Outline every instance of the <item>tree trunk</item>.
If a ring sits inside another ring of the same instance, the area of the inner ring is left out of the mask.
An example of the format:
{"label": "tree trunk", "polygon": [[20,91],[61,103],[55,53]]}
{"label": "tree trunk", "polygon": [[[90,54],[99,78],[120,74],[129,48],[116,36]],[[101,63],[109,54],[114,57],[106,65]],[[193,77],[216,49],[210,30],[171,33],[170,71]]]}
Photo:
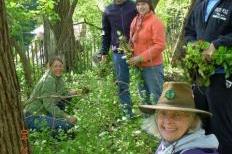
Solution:
{"label": "tree trunk", "polygon": [[55,54],[55,46],[54,35],[52,31],[51,30],[50,24],[48,18],[44,16],[43,18],[44,24],[44,48],[45,60],[45,64],[47,64],[50,58],[51,59]]}
{"label": "tree trunk", "polygon": [[44,16],[43,18],[44,24],[43,23],[44,31],[44,49],[45,63],[48,63],[49,59],[48,52],[49,54],[50,47],[49,45],[51,41],[50,40],[50,27],[49,22],[47,18],[47,17]]}
{"label": "tree trunk", "polygon": [[172,60],[171,60],[173,65],[177,64],[177,62],[184,54],[184,48],[183,50],[184,42],[184,32],[185,34],[184,28],[191,13],[194,7],[196,2],[198,1],[196,0],[191,0],[191,5],[190,3],[189,9],[186,14],[183,22],[181,28],[181,32],[180,32],[178,37],[173,51]]}
{"label": "tree trunk", "polygon": [[154,11],[157,6],[159,2],[159,0],[152,0],[153,5],[154,7]]}
{"label": "tree trunk", "polygon": [[32,74],[30,62],[29,61],[22,49],[22,47],[15,41],[17,40],[11,39],[12,47],[13,45],[15,49],[17,54],[20,56],[20,61],[21,61],[24,73],[25,80],[26,82],[27,89],[26,91],[28,97],[29,95],[33,85],[33,82],[31,74]]}
{"label": "tree trunk", "polygon": [[54,24],[52,26],[53,31],[55,36],[56,44],[56,54],[58,54],[64,56],[65,60],[66,70],[69,71],[74,70],[75,64],[76,51],[75,38],[74,33],[72,15],[73,17],[74,10],[77,4],[77,0],[73,0],[71,4],[71,0],[59,0],[55,8],[55,11],[58,15],[60,19]]}
{"label": "tree trunk", "polygon": [[[16,75],[15,66],[13,60],[13,56],[11,50],[9,36],[7,21],[6,16],[4,0],[0,0],[0,112],[0,154],[18,154],[22,153],[22,148],[23,142],[20,137],[21,135],[21,131],[23,127],[23,117],[21,113],[22,109],[21,110],[20,97],[20,91],[18,81]],[[28,153],[28,151],[24,151],[24,153]]]}

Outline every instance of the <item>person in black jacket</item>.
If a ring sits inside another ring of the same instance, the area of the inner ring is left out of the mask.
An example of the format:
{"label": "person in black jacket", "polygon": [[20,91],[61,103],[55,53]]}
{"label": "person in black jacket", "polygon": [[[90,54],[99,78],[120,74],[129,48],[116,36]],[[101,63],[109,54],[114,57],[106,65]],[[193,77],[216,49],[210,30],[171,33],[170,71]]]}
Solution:
{"label": "person in black jacket", "polygon": [[[192,12],[185,27],[185,42],[192,42],[198,40],[203,40],[211,43],[208,49],[207,49],[202,53],[202,57],[207,61],[210,61],[212,56],[217,48],[221,46],[232,47],[232,0],[200,0],[196,2],[195,7]],[[213,114],[208,131],[210,133],[214,133],[217,137],[219,141],[219,153],[226,154],[231,154],[232,150],[232,97],[232,76],[225,80],[225,75],[224,68],[219,66],[215,71],[215,74],[212,75],[210,79],[210,83],[209,87],[204,88],[196,86],[193,87],[196,105],[198,108],[205,109],[208,107],[209,111]]]}
{"label": "person in black jacket", "polygon": [[108,6],[106,8],[103,14],[102,21],[102,26],[103,30],[102,37],[102,42],[101,55],[103,61],[105,59],[110,47],[112,47],[111,48],[113,52],[113,60],[115,69],[118,88],[118,91],[119,99],[123,109],[124,116],[128,118],[132,118],[133,117],[131,101],[129,90],[129,69],[125,59],[122,58],[124,55],[122,51],[118,51],[119,43],[119,32],[123,35],[129,40],[130,25],[137,12],[136,11],[135,3],[131,1],[127,0],[114,0],[114,2]]}

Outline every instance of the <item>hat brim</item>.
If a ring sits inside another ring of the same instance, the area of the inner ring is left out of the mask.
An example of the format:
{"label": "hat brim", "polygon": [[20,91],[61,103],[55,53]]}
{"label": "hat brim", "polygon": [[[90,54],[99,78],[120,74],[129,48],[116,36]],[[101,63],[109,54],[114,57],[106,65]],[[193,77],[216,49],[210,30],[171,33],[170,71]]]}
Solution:
{"label": "hat brim", "polygon": [[187,108],[182,107],[170,106],[166,104],[164,105],[159,104],[155,105],[140,105],[139,108],[142,112],[149,114],[154,114],[155,112],[155,110],[168,110],[179,111],[190,112],[197,113],[203,116],[212,116],[212,113],[205,111],[197,109]]}

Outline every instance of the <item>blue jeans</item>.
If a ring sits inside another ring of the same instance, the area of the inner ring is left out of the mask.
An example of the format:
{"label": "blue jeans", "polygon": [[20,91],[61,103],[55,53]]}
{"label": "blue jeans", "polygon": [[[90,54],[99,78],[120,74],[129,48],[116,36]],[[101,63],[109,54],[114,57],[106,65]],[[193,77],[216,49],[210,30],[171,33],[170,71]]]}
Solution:
{"label": "blue jeans", "polygon": [[[27,128],[32,129],[41,130],[46,127],[52,129],[56,130],[61,129],[65,131],[66,131],[74,126],[74,125],[67,121],[66,119],[62,118],[58,118],[54,117],[51,115],[50,114],[46,115],[32,115],[31,113],[27,113],[23,116],[25,116],[24,120],[26,125],[27,125]],[[72,98],[66,98],[68,99],[64,99],[57,102],[56,104],[60,109],[64,111],[66,106],[69,104]]]}
{"label": "blue jeans", "polygon": [[74,125],[67,121],[66,119],[62,118],[56,118],[51,116],[45,115],[30,115],[26,114],[24,120],[26,125],[28,129],[31,129],[42,130],[47,127],[47,128],[56,130],[61,129],[65,131],[66,131],[74,126]]}
{"label": "blue jeans", "polygon": [[162,92],[163,85],[164,79],[163,70],[163,66],[162,64],[160,65],[138,69],[137,69],[141,75],[141,81],[139,81],[138,86],[138,88],[140,96],[142,99],[143,104],[156,104]]}
{"label": "blue jeans", "polygon": [[122,55],[123,57],[124,55],[125,54],[113,53],[113,59],[116,76],[116,82],[118,86],[118,92],[119,98],[123,111],[124,115],[131,117],[133,116],[132,110],[132,106],[129,89],[129,69],[128,64],[127,64],[125,59],[122,59]]}

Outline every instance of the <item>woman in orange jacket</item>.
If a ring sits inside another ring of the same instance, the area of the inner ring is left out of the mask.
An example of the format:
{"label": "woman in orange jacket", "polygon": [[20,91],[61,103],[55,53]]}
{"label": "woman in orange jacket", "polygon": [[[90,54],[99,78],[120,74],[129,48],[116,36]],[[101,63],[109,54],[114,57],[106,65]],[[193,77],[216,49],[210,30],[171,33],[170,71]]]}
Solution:
{"label": "woman in orange jacket", "polygon": [[138,83],[140,84],[138,86],[140,95],[142,98],[144,104],[156,104],[162,91],[163,81],[164,76],[163,73],[163,62],[162,53],[165,48],[165,33],[164,26],[160,19],[154,14],[151,0],[136,0],[136,6],[138,14],[133,20],[131,24],[130,35],[130,41],[132,46],[133,52],[133,57],[129,59],[129,64],[136,66],[141,73],[141,76],[143,81]]}

